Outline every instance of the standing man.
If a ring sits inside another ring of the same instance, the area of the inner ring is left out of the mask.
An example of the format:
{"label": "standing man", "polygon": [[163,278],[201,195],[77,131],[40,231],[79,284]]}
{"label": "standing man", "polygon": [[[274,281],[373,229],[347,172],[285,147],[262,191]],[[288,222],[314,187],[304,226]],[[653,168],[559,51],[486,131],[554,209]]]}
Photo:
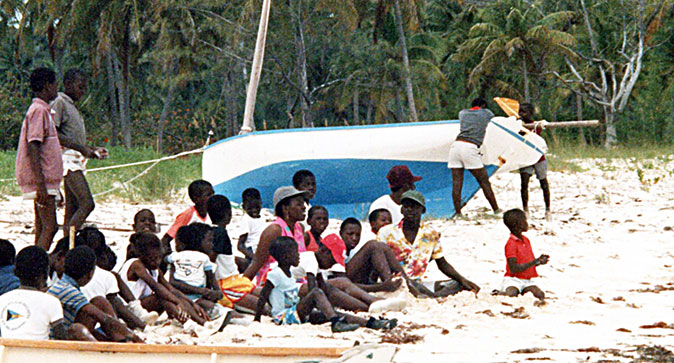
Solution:
{"label": "standing man", "polygon": [[66,203],[63,227],[65,236],[69,236],[70,226],[74,226],[77,230],[81,229],[82,225],[95,206],[90,189],[84,174],[87,158],[101,159],[107,157],[107,149],[100,147],[93,147],[86,145],[86,132],[84,122],[74,103],[80,100],[87,88],[87,78],[79,69],[69,69],[64,75],[63,82],[65,93],[59,92],[57,98],[53,101],[51,106],[55,125],[58,132],[58,138],[62,148],[62,153],[64,177],[65,201]]}
{"label": "standing man", "polygon": [[[536,164],[526,167],[520,169],[521,183],[521,195],[524,211],[528,216],[528,201],[529,197],[528,192],[528,184],[531,177],[535,172],[536,176],[540,183],[544,198],[546,218],[548,218],[551,212],[550,205],[550,194],[549,185],[547,179],[547,161],[544,155],[543,155]],[[528,103],[521,103],[519,110],[519,116],[520,118],[528,129],[532,129],[539,136],[543,128],[535,124],[533,120],[534,108],[532,104]]]}
{"label": "standing man", "polygon": [[391,168],[386,177],[389,182],[391,193],[382,196],[375,200],[370,206],[368,214],[369,215],[374,211],[378,209],[385,209],[389,211],[391,215],[393,224],[396,225],[402,220],[403,216],[401,212],[401,198],[404,193],[409,190],[416,190],[415,183],[421,180],[422,177],[413,175],[409,168],[404,165],[398,165]]}
{"label": "standing man", "polygon": [[461,211],[462,206],[461,201],[461,195],[465,168],[475,177],[483,191],[485,196],[493,210],[497,214],[501,212],[497,203],[489,181],[487,172],[481,159],[481,155],[479,149],[483,142],[487,126],[494,115],[487,107],[487,102],[481,98],[477,98],[472,101],[471,108],[462,110],[459,114],[460,126],[460,132],[455,141],[450,148],[448,166],[451,170],[453,182],[452,197],[455,211],[457,216],[462,216]]}
{"label": "standing man", "polygon": [[63,175],[61,152],[56,129],[50,111],[49,102],[56,98],[58,89],[55,72],[47,68],[37,68],[30,75],[30,85],[34,97],[23,122],[18,145],[15,169],[16,180],[25,199],[34,200],[35,220],[35,244],[48,252],[50,246],[57,231],[56,212],[56,202],[60,195],[59,188]]}

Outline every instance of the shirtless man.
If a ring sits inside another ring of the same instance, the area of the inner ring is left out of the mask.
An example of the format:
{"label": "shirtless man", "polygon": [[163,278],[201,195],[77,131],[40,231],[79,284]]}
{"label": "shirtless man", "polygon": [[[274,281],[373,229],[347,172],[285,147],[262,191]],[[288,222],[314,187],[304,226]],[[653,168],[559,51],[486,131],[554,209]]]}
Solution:
{"label": "shirtless man", "polygon": [[83,119],[74,103],[81,99],[87,89],[87,78],[79,69],[71,69],[65,72],[63,80],[65,93],[58,92],[58,96],[51,104],[54,122],[57,129],[59,141],[62,147],[62,153],[64,176],[65,202],[66,203],[63,227],[65,236],[69,235],[70,226],[74,226],[76,230],[81,229],[82,225],[95,206],[90,189],[84,174],[87,159],[99,159],[106,158],[108,154],[106,148],[87,146],[86,133]]}

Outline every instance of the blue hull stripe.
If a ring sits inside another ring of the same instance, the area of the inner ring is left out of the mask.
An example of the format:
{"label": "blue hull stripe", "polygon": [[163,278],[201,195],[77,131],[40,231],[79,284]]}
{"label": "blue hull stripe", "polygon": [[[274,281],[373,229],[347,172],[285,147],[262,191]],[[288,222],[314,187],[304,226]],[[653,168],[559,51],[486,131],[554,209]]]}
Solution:
{"label": "blue hull stripe", "polygon": [[[450,170],[445,162],[347,159],[323,159],[321,160],[301,160],[279,163],[253,170],[228,181],[214,186],[216,193],[223,194],[236,203],[241,203],[241,191],[253,186],[260,190],[265,208],[272,208],[272,198],[274,190],[282,185],[289,185],[295,172],[301,169],[311,170],[316,176],[317,184],[317,194],[310,204],[326,206],[332,218],[343,219],[349,217],[355,217],[362,220],[367,218],[369,204],[381,195],[390,193],[385,175],[394,165],[407,165],[415,175],[423,176],[422,180],[415,185],[425,195],[427,204],[426,218],[448,218],[455,214],[451,197],[452,182]],[[464,177],[462,200],[464,204],[479,190],[479,186],[473,176],[466,170]],[[487,165],[487,171],[490,176],[497,170],[497,166]],[[279,180],[285,180],[288,182],[279,184]]]}

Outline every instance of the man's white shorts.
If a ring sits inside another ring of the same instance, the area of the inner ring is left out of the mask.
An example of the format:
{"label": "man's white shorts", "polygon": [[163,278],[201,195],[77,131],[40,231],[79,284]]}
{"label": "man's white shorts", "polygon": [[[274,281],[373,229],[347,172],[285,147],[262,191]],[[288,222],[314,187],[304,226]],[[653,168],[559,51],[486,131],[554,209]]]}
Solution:
{"label": "man's white shorts", "polygon": [[533,279],[522,279],[508,276],[504,276],[502,284],[501,291],[505,292],[508,287],[514,287],[518,289],[520,293],[526,288],[532,286],[537,285]]}
{"label": "man's white shorts", "polygon": [[456,140],[450,147],[449,155],[448,168],[462,168],[470,170],[483,168],[482,157],[478,148],[475,144],[468,142],[460,141]]}

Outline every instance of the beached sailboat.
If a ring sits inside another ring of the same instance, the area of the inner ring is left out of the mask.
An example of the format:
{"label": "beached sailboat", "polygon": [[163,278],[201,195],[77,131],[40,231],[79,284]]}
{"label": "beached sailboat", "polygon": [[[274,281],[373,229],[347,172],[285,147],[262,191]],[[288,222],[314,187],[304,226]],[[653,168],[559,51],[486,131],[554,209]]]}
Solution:
{"label": "beached sailboat", "polygon": [[[255,187],[260,190],[265,208],[271,206],[273,192],[277,187],[291,184],[292,174],[301,169],[311,170],[316,176],[318,191],[311,204],[326,206],[332,218],[356,217],[360,219],[366,218],[369,204],[380,196],[390,192],[385,176],[390,168],[396,165],[407,165],[415,175],[424,177],[416,186],[426,196],[428,217],[451,217],[454,213],[451,197],[451,173],[447,166],[449,148],[459,132],[459,120],[382,125],[314,128],[253,132],[222,140],[205,149],[202,164],[204,178],[212,183],[216,191],[239,203],[241,192],[248,187]],[[537,135],[525,129],[516,118],[494,117],[488,127],[481,151],[490,176],[499,171],[508,171],[534,164],[548,150],[545,141]],[[480,188],[473,176],[466,172],[462,197],[465,204]]]}

